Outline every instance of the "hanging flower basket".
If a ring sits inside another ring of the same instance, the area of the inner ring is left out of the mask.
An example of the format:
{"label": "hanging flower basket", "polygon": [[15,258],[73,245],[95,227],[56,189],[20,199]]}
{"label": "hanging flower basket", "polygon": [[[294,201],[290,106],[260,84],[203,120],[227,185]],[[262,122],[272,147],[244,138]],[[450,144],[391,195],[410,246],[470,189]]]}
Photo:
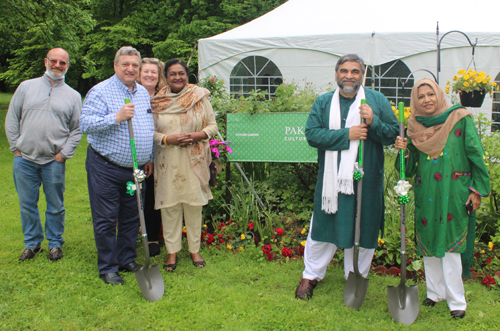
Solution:
{"label": "hanging flower basket", "polygon": [[481,90],[474,90],[469,92],[461,91],[459,92],[460,102],[461,100],[461,105],[465,107],[481,107],[485,97],[486,93],[487,92],[483,89]]}

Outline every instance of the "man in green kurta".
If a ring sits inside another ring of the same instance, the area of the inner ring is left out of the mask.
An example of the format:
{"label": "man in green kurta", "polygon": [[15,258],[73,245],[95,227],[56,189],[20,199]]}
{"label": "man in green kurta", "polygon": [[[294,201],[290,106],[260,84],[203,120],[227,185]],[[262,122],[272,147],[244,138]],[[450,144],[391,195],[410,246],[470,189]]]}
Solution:
{"label": "man in green kurta", "polygon": [[[360,140],[364,141],[363,177],[359,269],[365,278],[368,273],[380,230],[383,230],[384,220],[384,159],[383,146],[393,144],[398,134],[398,121],[388,100],[381,93],[362,87],[361,83],[366,70],[363,60],[353,53],[340,58],[336,66],[336,80],[339,88],[321,96],[315,101],[306,124],[305,134],[309,144],[318,149],[319,170],[315,193],[313,216],[311,220],[311,229],[306,242],[304,257],[305,269],[296,293],[296,297],[303,299],[312,297],[312,292],[318,281],[325,277],[327,267],[338,247],[344,248],[345,278],[353,268],[354,225],[356,216],[356,183],[353,179]],[[366,99],[366,104],[361,105],[361,99]],[[360,117],[367,122],[361,124]]]}

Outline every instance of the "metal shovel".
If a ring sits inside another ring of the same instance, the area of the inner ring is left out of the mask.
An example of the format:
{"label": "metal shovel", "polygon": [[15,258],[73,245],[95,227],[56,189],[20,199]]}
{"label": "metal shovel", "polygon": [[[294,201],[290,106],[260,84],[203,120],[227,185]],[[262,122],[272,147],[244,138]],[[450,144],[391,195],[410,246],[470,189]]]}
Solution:
{"label": "metal shovel", "polygon": [[[143,207],[139,183],[145,179],[145,175],[142,170],[138,169],[135,146],[135,142],[133,128],[132,119],[128,119],[128,124],[133,161],[133,166],[135,187],[135,191],[139,212],[141,230],[143,238],[142,238],[145,254],[145,264],[141,269],[135,272],[136,279],[143,295],[149,301],[154,302],[159,300],[164,294],[165,285],[164,284],[159,267],[156,265],[149,267],[150,259],[147,231],[144,216]],[[125,99],[125,103],[130,103],[129,98]]]}
{"label": "metal shovel", "polygon": [[[358,169],[361,173],[361,177],[358,181],[357,186],[357,207],[355,225],[355,233],[353,251],[353,262],[354,272],[349,272],[349,273],[343,295],[345,306],[359,310],[364,300],[368,288],[369,280],[362,275],[359,271],[358,261],[359,257],[360,226],[362,195],[362,189],[363,159],[364,151],[363,146],[364,144],[362,140],[360,143]],[[366,99],[362,99],[361,104],[366,103]],[[361,123],[364,123],[363,118]]]}
{"label": "metal shovel", "polygon": [[[415,320],[419,312],[419,308],[418,289],[416,285],[406,286],[406,266],[407,262],[406,251],[406,232],[405,209],[408,198],[405,199],[408,190],[411,186],[405,179],[404,165],[405,165],[404,155],[405,151],[401,149],[400,154],[400,180],[395,188],[400,197],[401,209],[401,220],[400,224],[401,228],[401,281],[398,286],[387,286],[387,293],[389,309],[391,315],[395,321],[407,325],[411,325]],[[404,138],[404,103],[400,101],[399,106],[400,137]]]}

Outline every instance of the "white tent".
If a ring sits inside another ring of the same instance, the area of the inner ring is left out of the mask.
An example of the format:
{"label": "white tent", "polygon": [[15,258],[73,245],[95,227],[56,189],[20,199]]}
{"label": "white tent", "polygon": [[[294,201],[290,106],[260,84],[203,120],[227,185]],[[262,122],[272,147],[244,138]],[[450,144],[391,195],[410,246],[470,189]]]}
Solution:
{"label": "white tent", "polygon": [[[441,0],[359,0],[355,1],[321,0],[290,0],[278,8],[246,24],[216,36],[199,40],[199,76],[203,78],[214,75],[220,77],[229,88],[231,72],[240,61],[250,56],[261,56],[272,61],[276,66],[285,82],[312,82],[317,88],[324,89],[330,84],[335,85],[334,66],[340,56],[350,53],[358,53],[369,65],[378,66],[396,60],[402,61],[410,72],[420,69],[427,69],[436,74],[437,60],[437,41],[436,28],[439,21],[439,38],[449,31],[458,30],[467,34],[473,44],[478,39],[474,58],[477,70],[487,72],[493,79],[500,73],[500,29],[497,22],[500,11],[500,1],[486,2],[475,2],[468,0],[445,1]],[[441,61],[440,84],[443,88],[447,81],[460,69],[471,67],[472,50],[465,36],[459,33],[450,33],[441,41]],[[479,112],[491,114],[492,100],[488,96]],[[426,72],[416,72],[414,78],[432,77]]]}

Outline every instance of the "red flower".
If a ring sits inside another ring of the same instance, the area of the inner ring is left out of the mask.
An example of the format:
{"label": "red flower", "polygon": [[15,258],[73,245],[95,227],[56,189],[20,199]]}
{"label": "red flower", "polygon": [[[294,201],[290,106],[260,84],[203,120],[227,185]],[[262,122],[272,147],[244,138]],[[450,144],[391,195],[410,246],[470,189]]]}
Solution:
{"label": "red flower", "polygon": [[423,225],[426,226],[427,225],[427,221],[424,217],[422,220]]}
{"label": "red flower", "polygon": [[452,214],[448,214],[447,217],[447,221],[451,221],[453,218]]}
{"label": "red flower", "polygon": [[462,136],[461,135],[461,129],[457,129],[455,132],[455,135],[458,137]]}
{"label": "red flower", "polygon": [[292,257],[293,255],[293,251],[289,248],[288,248],[285,246],[282,250],[281,252],[284,257]]}
{"label": "red flower", "polygon": [[221,234],[218,235],[219,238],[223,238],[223,235]]}
{"label": "red flower", "polygon": [[219,242],[220,243],[224,243],[224,239],[220,239]]}
{"label": "red flower", "polygon": [[278,228],[276,229],[276,233],[279,237],[279,235],[283,235],[284,233],[283,229],[282,228]]}
{"label": "red flower", "polygon": [[491,263],[492,259],[492,257],[489,257],[486,261],[486,263]]}
{"label": "red flower", "polygon": [[214,238],[213,234],[208,234],[207,243],[209,245],[213,243],[215,239]]}
{"label": "red flower", "polygon": [[438,181],[440,181],[442,179],[442,175],[439,173],[435,173],[434,178]]}
{"label": "red flower", "polygon": [[211,78],[210,81],[212,81],[212,82],[216,80],[213,78]]}
{"label": "red flower", "polygon": [[488,285],[487,286],[489,287],[491,285],[495,285],[495,279],[493,277],[487,276],[483,279],[482,284]]}
{"label": "red flower", "polygon": [[456,180],[457,180],[459,176],[455,173],[453,173],[452,176],[453,179]]}
{"label": "red flower", "polygon": [[247,226],[251,229],[249,230],[253,230],[254,226],[254,223],[252,222],[250,223],[247,224]]}

